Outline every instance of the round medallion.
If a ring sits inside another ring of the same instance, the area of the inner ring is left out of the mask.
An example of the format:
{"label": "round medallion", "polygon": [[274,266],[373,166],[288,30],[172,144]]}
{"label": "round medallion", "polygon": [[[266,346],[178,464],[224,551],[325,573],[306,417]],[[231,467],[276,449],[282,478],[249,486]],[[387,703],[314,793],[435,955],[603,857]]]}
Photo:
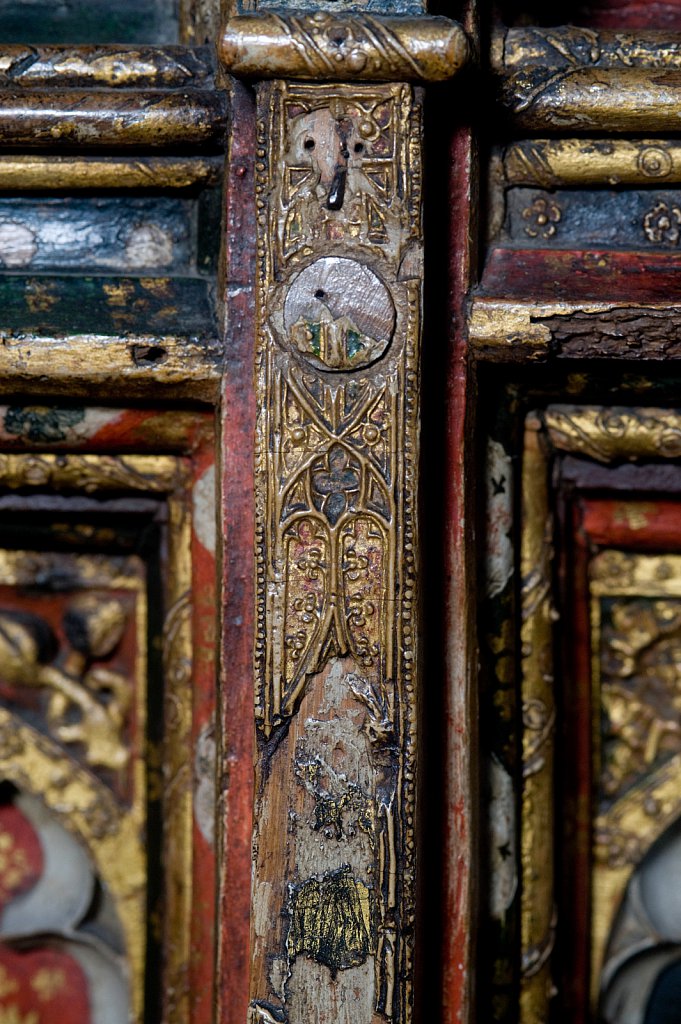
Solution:
{"label": "round medallion", "polygon": [[357,261],[338,257],[325,257],[317,260],[304,269],[291,283],[284,305],[284,327],[290,343],[314,365],[328,370],[341,371],[361,368],[369,365],[382,356],[390,343],[395,328],[395,309],[388,289],[370,269]]}
{"label": "round medallion", "polygon": [[647,147],[639,153],[638,164],[640,170],[646,177],[655,178],[666,177],[671,173],[673,166],[673,162],[670,155],[666,150],[656,147]]}

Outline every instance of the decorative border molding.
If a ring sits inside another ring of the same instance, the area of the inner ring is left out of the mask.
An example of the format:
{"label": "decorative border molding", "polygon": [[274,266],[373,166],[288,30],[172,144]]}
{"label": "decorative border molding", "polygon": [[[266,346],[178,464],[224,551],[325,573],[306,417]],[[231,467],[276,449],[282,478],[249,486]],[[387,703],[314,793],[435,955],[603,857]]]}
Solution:
{"label": "decorative border molding", "polygon": [[[526,420],[522,475],[521,552],[521,689],[523,721],[523,781],[521,823],[521,1024],[544,1024],[548,1020],[551,985],[551,957],[555,927],[553,861],[554,857],[554,814],[553,777],[555,706],[553,683],[553,526],[549,497],[549,477],[553,455],[558,452],[580,455],[605,463],[651,459],[676,459],[681,449],[681,414],[662,409],[555,405],[529,415]],[[633,866],[613,865],[610,875],[606,864],[597,869],[601,890],[598,907],[612,909],[625,888]],[[626,574],[620,581],[617,593],[670,593],[664,584],[648,578],[654,567],[650,558],[637,564],[648,576],[627,582]],[[670,767],[666,764],[650,785],[664,800],[664,824],[669,822]],[[628,827],[641,811],[627,796],[613,811],[616,827]],[[612,922],[599,921],[598,935],[604,943]],[[650,830],[653,840],[664,829]]]}
{"label": "decorative border molding", "polygon": [[[80,492],[91,495],[124,491],[165,496],[168,510],[168,542],[165,599],[168,608],[163,629],[164,717],[163,793],[165,1016],[170,1024],[185,1024],[190,1018],[190,981],[194,902],[194,804],[192,762],[194,640],[192,634],[192,525],[187,493],[193,482],[186,459],[169,455],[140,455],[21,453],[0,454],[0,488]],[[14,717],[7,709],[0,709],[0,726],[5,754],[3,776],[37,795],[59,814],[60,823],[82,837],[93,856],[103,881],[111,888],[123,921],[132,966],[135,1019],[142,1020],[143,1010],[147,907],[144,879],[146,868],[143,845],[144,814],[142,804],[120,805],[105,785],[89,771],[75,769],[76,763],[53,741]],[[111,578],[92,556],[81,556],[85,585],[94,587],[129,588],[136,583],[123,576]],[[24,571],[17,552],[5,553],[0,561],[3,583],[21,582]],[[135,789],[146,800],[146,750],[134,757]],[[178,437],[165,414],[159,416],[158,430],[163,445],[166,431],[177,446]],[[138,655],[137,678],[146,677],[146,657]],[[146,635],[144,608],[138,614],[138,633]],[[184,417],[180,431],[190,422]]]}
{"label": "decorative border molding", "polygon": [[341,1018],[369,1024],[380,1018],[405,1024],[412,1019],[415,872],[417,467],[421,296],[421,107],[408,85],[336,86],[277,83],[259,86],[257,149],[258,266],[256,388],[259,410],[256,447],[256,716],[258,736],[254,846],[251,1023],[281,1019],[329,1020],[331,1000]]}
{"label": "decorative border molding", "polygon": [[233,75],[257,78],[283,78],[322,81],[441,81],[451,78],[467,63],[470,51],[467,37],[461,26],[447,18],[438,16],[398,17],[318,11],[282,11],[237,15],[228,21],[223,32],[220,53],[226,70]]}
{"label": "decorative border molding", "polygon": [[532,186],[549,189],[575,186],[586,187],[630,185],[637,186],[668,185],[681,183],[681,145],[669,139],[626,140],[622,139],[573,139],[536,139],[513,142],[503,152],[503,175],[506,186]]}
{"label": "decorative border molding", "polygon": [[621,32],[601,32],[573,26],[550,28],[511,29],[496,38],[493,48],[493,62],[501,83],[501,101],[515,124],[533,131],[555,130],[633,132],[665,132],[675,116],[678,74],[681,63],[681,39],[672,33],[656,32],[634,34]]}

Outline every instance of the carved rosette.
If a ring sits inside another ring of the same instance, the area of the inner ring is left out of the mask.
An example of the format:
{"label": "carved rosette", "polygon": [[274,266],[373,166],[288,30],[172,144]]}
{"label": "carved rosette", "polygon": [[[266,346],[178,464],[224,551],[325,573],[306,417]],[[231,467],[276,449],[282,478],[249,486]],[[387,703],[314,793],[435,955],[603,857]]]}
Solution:
{"label": "carved rosette", "polygon": [[252,1020],[331,1021],[410,1020],[414,897],[415,660],[415,514],[421,283],[421,228],[420,107],[409,86],[312,86],[277,83],[260,86],[257,152],[258,264],[257,592],[256,705],[259,739],[254,878]]}

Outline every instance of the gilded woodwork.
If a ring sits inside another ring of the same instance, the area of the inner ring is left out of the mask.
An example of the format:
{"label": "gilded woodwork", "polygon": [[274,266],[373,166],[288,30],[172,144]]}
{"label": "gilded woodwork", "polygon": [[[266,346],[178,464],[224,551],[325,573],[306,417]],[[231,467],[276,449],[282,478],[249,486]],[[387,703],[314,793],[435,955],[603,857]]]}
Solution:
{"label": "gilded woodwork", "polygon": [[313,13],[276,11],[237,15],[227,22],[221,42],[221,56],[226,68],[235,75],[263,78],[287,78],[322,81],[332,80],[393,81],[440,81],[450,78],[465,65],[469,56],[468,39],[460,25],[444,17],[390,17],[377,15],[317,11]]}
{"label": "gilded woodwork", "polygon": [[222,95],[209,90],[147,90],[131,94],[126,91],[56,88],[46,90],[0,90],[0,140],[4,146],[35,148],[56,147],[77,147],[82,150],[104,147],[138,147],[145,150],[182,146],[218,148],[223,140],[226,123],[225,103]]}
{"label": "gilded woodwork", "polygon": [[0,137],[5,145],[35,149],[41,147],[77,147],[82,150],[103,147],[136,147],[147,149],[182,146],[222,148],[226,123],[225,95],[215,88],[208,49],[179,47],[53,46],[32,47],[13,45],[0,48]]}
{"label": "gilded woodwork", "polygon": [[254,853],[251,1020],[331,1021],[411,1020],[414,892],[416,470],[421,286],[421,229],[420,104],[408,85],[309,86],[278,83],[259,86],[256,178],[258,222],[257,392],[260,397],[256,462],[256,713],[258,736]]}
{"label": "gilded woodwork", "polygon": [[587,456],[605,463],[617,460],[633,461],[646,458],[676,459],[681,452],[681,417],[678,412],[663,409],[627,407],[573,407],[562,405],[548,407],[544,415],[546,430],[553,446],[557,449]]}
{"label": "gilded woodwork", "polygon": [[[592,871],[592,1000],[597,1001],[599,974],[612,924],[633,869],[651,845],[679,815],[680,740],[674,696],[679,659],[677,635],[681,613],[681,563],[677,555],[654,556],[605,551],[591,561],[590,590],[592,601],[592,660],[594,679],[594,731],[600,800],[594,823],[594,859]],[[555,405],[527,418],[523,459],[521,562],[521,692],[523,704],[523,775],[521,821],[521,936],[522,942],[521,1021],[546,1024],[552,990],[550,964],[555,922],[552,863],[553,824],[555,815],[552,770],[554,752],[555,698],[553,691],[552,611],[552,527],[548,488],[551,457],[559,451],[582,456],[604,463],[677,458],[681,439],[681,416],[666,409]],[[606,626],[602,625],[603,599],[611,598]],[[600,740],[602,715],[609,724]],[[662,671],[668,686],[659,685]]]}
{"label": "gilded woodwork", "polygon": [[[143,735],[145,728],[147,672],[144,641],[147,615],[144,578],[139,561],[82,555],[71,556],[67,565],[59,564],[60,557],[21,551],[1,551],[0,556],[0,584],[5,602],[8,588],[30,588],[56,572],[70,572],[75,595],[65,609],[64,620],[85,612],[84,629],[79,631],[85,650],[68,649],[64,668],[41,663],[35,635],[9,611],[0,609],[0,647],[3,682],[17,687],[48,687],[50,696],[43,730],[5,705],[0,710],[1,751],[0,766],[2,777],[41,799],[90,850],[101,878],[112,894],[122,922],[131,974],[132,1002],[137,1020],[142,1020],[144,1002],[146,883],[144,832],[146,825],[146,768],[143,749],[133,747],[124,720],[133,721]],[[134,629],[138,642],[133,678],[117,677],[101,664],[88,671],[88,661],[105,659],[118,641],[126,624],[123,601],[113,595],[129,592],[133,597]],[[98,695],[113,682],[114,708]],[[74,749],[83,749],[86,769]],[[134,702],[134,717],[128,706]]]}
{"label": "gilded woodwork", "polygon": [[0,190],[21,192],[36,191],[130,189],[186,189],[199,186],[214,185],[219,182],[220,168],[208,158],[142,157],[126,158],[116,157],[82,157],[23,155],[12,156],[2,155],[0,159]]}
{"label": "gilded woodwork", "polygon": [[681,46],[673,33],[650,32],[637,34],[602,31],[567,26],[548,29],[511,29],[498,36],[493,47],[493,62],[500,81],[502,102],[516,125],[534,131],[552,130],[634,132],[665,132],[678,116],[678,84],[681,71]]}
{"label": "gilded woodwork", "polygon": [[522,772],[521,885],[521,961],[520,1012],[522,1024],[546,1024],[552,987],[550,965],[555,936],[553,857],[554,810],[552,791],[553,787],[555,708],[552,635],[553,615],[551,578],[552,548],[552,527],[549,504],[547,457],[540,421],[529,419],[526,424],[522,474],[521,601],[521,631]]}
{"label": "gilded woodwork", "polygon": [[104,46],[90,45],[70,46],[13,44],[1,46],[0,51],[0,88],[27,89],[50,87],[92,87],[121,89],[172,88],[200,87],[212,83],[213,67],[209,47],[159,46]]}
{"label": "gilded woodwork", "polygon": [[632,873],[655,842],[681,814],[681,730],[679,725],[678,680],[681,669],[681,558],[676,555],[646,555],[604,550],[590,562],[590,579],[595,736],[602,735],[596,753],[598,803],[594,826],[594,859],[592,885],[592,960],[593,998],[597,998],[600,973],[607,950],[607,942]]}
{"label": "gilded woodwork", "polygon": [[681,147],[675,141],[662,138],[645,140],[603,139],[577,139],[525,140],[510,144],[503,153],[503,175],[506,186],[536,186],[548,189],[577,186],[594,187],[671,185],[681,183]]}
{"label": "gilded woodwork", "polygon": [[112,377],[124,384],[128,396],[148,395],[150,389],[168,397],[189,396],[210,400],[215,398],[219,386],[220,372],[217,348],[192,339],[179,336],[137,334],[133,337],[80,334],[68,336],[23,334],[19,336],[0,331],[0,393],[16,393],[18,387],[27,392],[61,394],[77,397],[89,397],[95,390],[109,396]]}
{"label": "gilded woodwork", "polygon": [[[99,876],[110,891],[122,921],[131,976],[135,1020],[143,1020],[148,907],[146,889],[149,866],[145,839],[147,792],[154,763],[144,742],[146,714],[147,581],[140,559],[91,555],[54,555],[20,551],[0,552],[0,588],[40,588],[53,572],[64,572],[63,559],[68,559],[75,593],[64,606],[64,628],[68,643],[57,659],[46,660],[38,651],[34,634],[14,614],[0,607],[0,651],[5,685],[44,690],[49,696],[43,730],[8,707],[0,708],[1,776],[40,798],[91,851]],[[164,879],[165,1020],[183,1024],[189,1019],[193,852],[192,697],[191,521],[185,492],[188,481],[184,460],[164,455],[50,454],[6,453],[0,457],[0,486],[12,490],[100,495],[123,492],[163,496],[168,510],[168,541],[164,603],[167,608],[163,632],[164,717],[162,767]],[[108,668],[105,661],[115,652],[130,618],[121,595],[134,595],[133,623],[136,639],[134,680]],[[181,415],[173,425],[158,418],[159,438],[175,448],[187,418]]]}

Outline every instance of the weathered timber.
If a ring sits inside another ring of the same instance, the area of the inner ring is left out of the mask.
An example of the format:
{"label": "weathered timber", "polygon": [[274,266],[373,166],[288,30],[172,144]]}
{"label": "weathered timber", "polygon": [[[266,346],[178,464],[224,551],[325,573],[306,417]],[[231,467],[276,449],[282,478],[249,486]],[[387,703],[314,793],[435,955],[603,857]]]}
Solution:
{"label": "weathered timber", "polygon": [[657,306],[618,305],[602,302],[581,303],[577,301],[558,303],[518,302],[476,299],[471,310],[469,332],[471,349],[479,359],[523,361],[553,357],[580,358],[613,358],[659,360],[679,357],[681,353],[681,305],[669,306],[661,303]]}
{"label": "weathered timber", "polygon": [[45,156],[31,154],[27,155],[0,156],[0,190],[18,192],[63,190],[67,191],[121,189],[185,189],[216,184],[220,181],[221,163],[218,157],[143,157],[138,155],[127,157]]}
{"label": "weathered timber", "polygon": [[120,196],[30,198],[24,197],[0,198],[0,268],[10,270],[58,272],[76,270],[87,273],[172,274],[191,274],[194,263],[194,233],[193,202],[189,199],[156,196],[144,197]]}
{"label": "weathered timber", "polygon": [[62,277],[0,275],[0,333],[31,334],[145,335],[151,333],[211,339],[215,331],[213,311],[207,283],[201,279],[160,277]]}
{"label": "weathered timber", "polygon": [[681,303],[681,254],[674,252],[664,253],[633,251],[625,252],[601,249],[585,250],[566,250],[494,248],[489,254],[480,291],[488,297],[527,299],[529,295],[537,302],[599,300],[605,297],[606,302],[631,303]]}
{"label": "weathered timber", "polygon": [[445,17],[383,17],[375,15],[329,14],[319,11],[313,14],[263,13],[236,16],[228,21],[221,41],[221,56],[227,70],[236,75],[260,78],[292,78],[321,81],[330,80],[345,81],[355,79],[383,81],[413,80],[438,81],[450,78],[466,63],[469,55],[468,39],[461,26]]}
{"label": "weathered timber", "polygon": [[84,90],[53,89],[48,92],[21,90],[0,92],[0,142],[4,147],[41,148],[79,148],[84,150],[103,147],[134,147],[156,149],[173,146],[218,146],[223,138],[227,122],[224,97],[221,93],[197,90],[177,92],[155,90],[144,92],[121,90]]}
{"label": "weathered timber", "polygon": [[651,32],[635,34],[602,32],[569,26],[553,29],[512,29],[497,39],[494,49],[495,68],[500,80],[500,99],[515,125],[531,131],[550,130],[636,132],[674,131],[681,123],[681,36],[670,33]]}
{"label": "weathered timber", "polygon": [[636,357],[651,360],[674,358],[681,356],[681,306],[671,306],[658,309],[630,307],[621,308],[615,307],[603,312],[593,312],[577,310],[569,314],[538,319],[539,323],[550,332],[552,349],[559,355],[572,358]]}
{"label": "weathered timber", "polygon": [[161,46],[37,46],[16,45],[0,45],[0,88],[43,88],[48,87],[153,89],[199,87],[211,82],[213,75],[212,51],[207,47]]}

